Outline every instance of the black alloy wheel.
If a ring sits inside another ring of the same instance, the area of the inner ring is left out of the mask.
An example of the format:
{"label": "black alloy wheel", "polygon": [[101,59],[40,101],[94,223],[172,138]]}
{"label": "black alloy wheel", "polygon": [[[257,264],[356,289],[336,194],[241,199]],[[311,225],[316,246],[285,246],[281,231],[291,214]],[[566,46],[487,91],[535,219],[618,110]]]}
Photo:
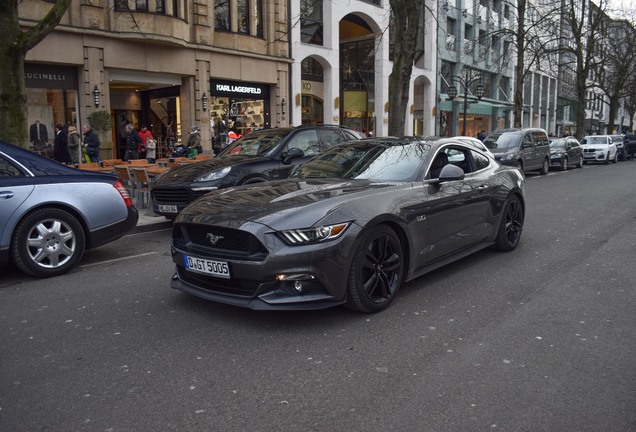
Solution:
{"label": "black alloy wheel", "polygon": [[569,162],[567,156],[564,156],[561,160],[561,164],[560,168],[563,172],[564,171],[568,169],[568,164]]}
{"label": "black alloy wheel", "polygon": [[348,306],[360,312],[373,313],[386,309],[395,297],[402,283],[404,267],[403,251],[400,240],[394,231],[387,226],[379,225],[366,234],[355,254],[349,274],[348,287]]}
{"label": "black alloy wheel", "polygon": [[49,277],[61,275],[72,269],[82,258],[85,248],[85,235],[81,225],[74,216],[64,210],[53,208],[41,208],[27,215],[17,226],[12,239],[11,248],[14,262],[19,269],[28,275],[40,277]]}
{"label": "black alloy wheel", "polygon": [[547,175],[549,171],[549,168],[550,162],[548,158],[545,158],[543,162],[542,169],[541,167],[540,174],[543,175]]}
{"label": "black alloy wheel", "polygon": [[524,213],[522,205],[518,197],[516,196],[510,196],[507,201],[504,207],[504,213],[502,217],[494,247],[498,250],[505,251],[509,251],[515,248],[518,244],[521,236],[524,220]]}

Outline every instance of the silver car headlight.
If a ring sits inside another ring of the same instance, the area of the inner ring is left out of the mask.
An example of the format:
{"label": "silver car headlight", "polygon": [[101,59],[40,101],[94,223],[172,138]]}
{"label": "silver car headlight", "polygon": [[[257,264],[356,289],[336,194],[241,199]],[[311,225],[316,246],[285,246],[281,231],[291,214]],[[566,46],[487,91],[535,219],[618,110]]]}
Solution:
{"label": "silver car headlight", "polygon": [[195,179],[195,182],[205,182],[210,181],[217,180],[224,177],[225,176],[230,172],[231,168],[232,167],[226,167],[213,171]]}
{"label": "silver car headlight", "polygon": [[322,242],[339,238],[350,224],[350,222],[343,223],[303,229],[296,229],[280,231],[278,234],[288,245],[303,245]]}
{"label": "silver car headlight", "polygon": [[502,160],[509,160],[514,159],[515,155],[514,153],[507,153],[509,154],[505,154],[502,158]]}

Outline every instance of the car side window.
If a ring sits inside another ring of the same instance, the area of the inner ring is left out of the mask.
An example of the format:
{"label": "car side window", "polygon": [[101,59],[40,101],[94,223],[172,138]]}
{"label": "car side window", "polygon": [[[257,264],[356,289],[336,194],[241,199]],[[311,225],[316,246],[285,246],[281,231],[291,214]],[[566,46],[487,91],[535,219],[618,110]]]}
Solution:
{"label": "car side window", "polygon": [[549,141],[547,136],[544,132],[540,131],[535,131],[533,132],[532,133],[532,137],[534,142],[536,146],[542,146],[549,145]]}
{"label": "car side window", "polygon": [[13,165],[6,160],[0,157],[0,178],[5,178],[24,177],[24,174]]}
{"label": "car side window", "polygon": [[444,150],[447,155],[449,163],[450,163],[462,169],[465,173],[469,173],[473,171],[471,167],[469,152],[467,149],[460,148],[456,147],[449,147]]}
{"label": "car side window", "polygon": [[341,131],[344,135],[346,141],[356,140],[360,138],[356,136],[350,132],[346,130]]}
{"label": "car side window", "polygon": [[288,151],[294,148],[299,149],[303,151],[305,156],[312,156],[320,152],[320,145],[318,137],[316,130],[307,130],[303,131],[299,131],[291,137],[291,140],[288,144]]}
{"label": "car side window", "polygon": [[532,141],[531,137],[529,133],[527,133],[523,135],[522,142],[522,147],[526,148],[528,147],[532,147]]}
{"label": "car side window", "polygon": [[489,158],[477,152],[473,151],[471,151],[475,166],[475,171],[478,171],[486,168],[490,166],[490,162]]}
{"label": "car side window", "polygon": [[338,130],[334,129],[326,129],[324,130],[320,130],[319,132],[323,142],[324,149],[326,149],[345,141],[346,139],[342,133]]}

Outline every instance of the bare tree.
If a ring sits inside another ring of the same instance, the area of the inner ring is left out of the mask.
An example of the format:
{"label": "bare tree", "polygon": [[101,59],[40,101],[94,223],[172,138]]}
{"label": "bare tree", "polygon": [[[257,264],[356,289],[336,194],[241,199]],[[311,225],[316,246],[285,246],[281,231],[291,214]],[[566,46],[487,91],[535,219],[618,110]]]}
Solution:
{"label": "bare tree", "polygon": [[388,131],[389,135],[397,136],[404,135],[406,114],[410,92],[410,81],[416,54],[417,40],[419,34],[419,26],[424,7],[424,0],[390,0],[393,20],[395,43],[393,66],[389,79],[389,118]]}
{"label": "bare tree", "polygon": [[632,24],[626,20],[612,20],[607,16],[606,34],[603,41],[602,48],[599,52],[601,59],[595,71],[597,77],[598,86],[607,97],[609,108],[609,116],[607,124],[609,134],[613,132],[616,118],[621,101],[625,97],[629,95],[629,88],[630,80],[633,81],[636,70],[632,61],[625,61],[636,57],[636,32]]}
{"label": "bare tree", "polygon": [[57,0],[52,6],[50,11],[36,26],[26,30],[21,29],[18,19],[18,0],[0,0],[0,64],[0,139],[28,148],[26,99],[25,90],[24,65],[26,53],[44,39],[55,28],[69,7],[72,0]]}
{"label": "bare tree", "polygon": [[596,70],[602,70],[602,60],[599,56],[607,20],[603,18],[606,14],[607,6],[607,0],[598,0],[597,5],[588,0],[563,0],[563,22],[567,27],[572,36],[571,43],[561,43],[561,50],[571,54],[574,61],[563,66],[570,68],[574,73],[577,99],[576,122],[576,133],[578,138],[583,138],[585,131],[585,109],[588,90],[595,86],[590,80],[592,72]]}

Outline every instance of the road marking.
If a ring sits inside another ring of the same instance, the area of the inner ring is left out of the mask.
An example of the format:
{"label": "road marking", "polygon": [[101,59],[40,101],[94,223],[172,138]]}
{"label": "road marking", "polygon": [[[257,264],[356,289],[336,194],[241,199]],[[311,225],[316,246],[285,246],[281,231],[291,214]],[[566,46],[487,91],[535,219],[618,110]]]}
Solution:
{"label": "road marking", "polygon": [[114,263],[126,260],[138,258],[156,254],[158,254],[158,252],[150,252],[146,253],[140,254],[118,258],[89,264],[79,266],[82,268],[87,268],[102,265]]}

